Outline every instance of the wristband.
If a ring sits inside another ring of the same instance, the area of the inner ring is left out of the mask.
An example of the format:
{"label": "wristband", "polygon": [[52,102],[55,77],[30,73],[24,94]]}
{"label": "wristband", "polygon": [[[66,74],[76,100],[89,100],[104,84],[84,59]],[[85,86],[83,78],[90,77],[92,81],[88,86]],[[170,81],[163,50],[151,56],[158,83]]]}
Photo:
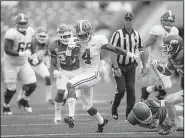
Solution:
{"label": "wristband", "polygon": [[66,52],[66,56],[71,56],[72,54],[72,50],[67,49]]}

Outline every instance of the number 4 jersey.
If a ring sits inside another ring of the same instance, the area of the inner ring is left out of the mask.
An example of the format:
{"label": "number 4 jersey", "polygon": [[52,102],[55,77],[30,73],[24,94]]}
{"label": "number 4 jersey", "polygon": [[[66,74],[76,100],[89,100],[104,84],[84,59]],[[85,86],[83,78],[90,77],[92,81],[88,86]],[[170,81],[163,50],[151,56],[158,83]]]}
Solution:
{"label": "number 4 jersey", "polygon": [[[21,51],[25,51],[27,49],[31,49],[31,44],[32,36],[34,35],[34,31],[33,28],[29,27],[28,28],[26,31],[26,34],[24,35],[21,33],[15,28],[10,28],[5,34],[5,39],[13,40],[14,41],[13,50],[20,52]],[[17,65],[22,65],[28,61],[28,57],[12,56],[5,53],[4,54],[4,59],[5,59],[11,63]]]}
{"label": "number 4 jersey", "polygon": [[99,66],[100,61],[100,57],[101,47],[106,44],[108,43],[108,42],[107,38],[103,35],[95,35],[93,36],[92,36],[90,41],[86,44],[81,44],[80,42],[80,50],[79,54],[80,58],[80,70],[85,70],[89,69],[95,71],[97,71]]}

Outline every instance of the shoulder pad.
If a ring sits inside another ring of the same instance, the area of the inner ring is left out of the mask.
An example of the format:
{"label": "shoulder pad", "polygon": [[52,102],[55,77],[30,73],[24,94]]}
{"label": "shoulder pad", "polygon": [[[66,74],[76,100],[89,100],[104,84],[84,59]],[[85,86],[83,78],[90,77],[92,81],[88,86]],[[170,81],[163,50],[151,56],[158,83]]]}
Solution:
{"label": "shoulder pad", "polygon": [[158,36],[160,35],[162,31],[162,27],[159,25],[155,25],[157,26],[154,26],[150,29],[149,34],[153,35]]}
{"label": "shoulder pad", "polygon": [[171,35],[179,35],[179,31],[174,25],[171,29],[170,34]]}
{"label": "shoulder pad", "polygon": [[8,39],[14,40],[14,39],[17,34],[17,30],[15,28],[11,28],[7,30],[5,34],[5,38]]}

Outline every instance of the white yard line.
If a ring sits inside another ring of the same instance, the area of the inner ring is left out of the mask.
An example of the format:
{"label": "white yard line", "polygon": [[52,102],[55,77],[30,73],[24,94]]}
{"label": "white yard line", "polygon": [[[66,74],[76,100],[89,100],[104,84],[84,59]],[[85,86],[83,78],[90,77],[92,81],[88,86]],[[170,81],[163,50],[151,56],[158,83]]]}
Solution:
{"label": "white yard line", "polygon": [[[92,137],[92,135],[95,135],[97,137],[102,137],[100,136],[105,137],[105,136],[108,137],[114,137],[118,136],[128,134],[126,135],[130,134],[129,135],[141,133],[139,132],[123,132],[121,133],[100,133],[102,134],[94,133],[77,133],[71,134],[73,133],[58,134],[59,133],[55,134],[41,134],[25,135],[1,135],[2,138],[5,137],[41,137],[56,136],[81,136]],[[143,133],[151,134],[155,134],[157,132],[142,132]],[[117,136],[112,136],[115,135]]]}

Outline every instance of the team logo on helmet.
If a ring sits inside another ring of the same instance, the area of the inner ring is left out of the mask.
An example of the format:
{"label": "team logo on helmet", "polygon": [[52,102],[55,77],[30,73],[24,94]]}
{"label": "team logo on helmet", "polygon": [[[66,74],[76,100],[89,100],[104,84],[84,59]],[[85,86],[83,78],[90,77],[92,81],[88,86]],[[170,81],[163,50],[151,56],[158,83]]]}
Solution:
{"label": "team logo on helmet", "polygon": [[67,45],[69,41],[69,40],[72,36],[72,31],[69,26],[65,24],[61,24],[57,29],[57,34],[60,38],[60,40],[63,44]]}
{"label": "team logo on helmet", "polygon": [[25,32],[27,30],[28,26],[28,17],[24,14],[22,13],[18,15],[15,17],[15,25],[18,31],[23,32]]}
{"label": "team logo on helmet", "polygon": [[82,42],[88,42],[91,38],[93,32],[93,28],[91,24],[88,20],[79,20],[81,21],[77,21],[74,28],[75,28],[75,32],[77,36],[78,39]]}
{"label": "team logo on helmet", "polygon": [[43,27],[39,27],[36,32],[36,38],[39,43],[43,44],[47,42],[49,38],[49,37],[48,33],[47,28]]}

